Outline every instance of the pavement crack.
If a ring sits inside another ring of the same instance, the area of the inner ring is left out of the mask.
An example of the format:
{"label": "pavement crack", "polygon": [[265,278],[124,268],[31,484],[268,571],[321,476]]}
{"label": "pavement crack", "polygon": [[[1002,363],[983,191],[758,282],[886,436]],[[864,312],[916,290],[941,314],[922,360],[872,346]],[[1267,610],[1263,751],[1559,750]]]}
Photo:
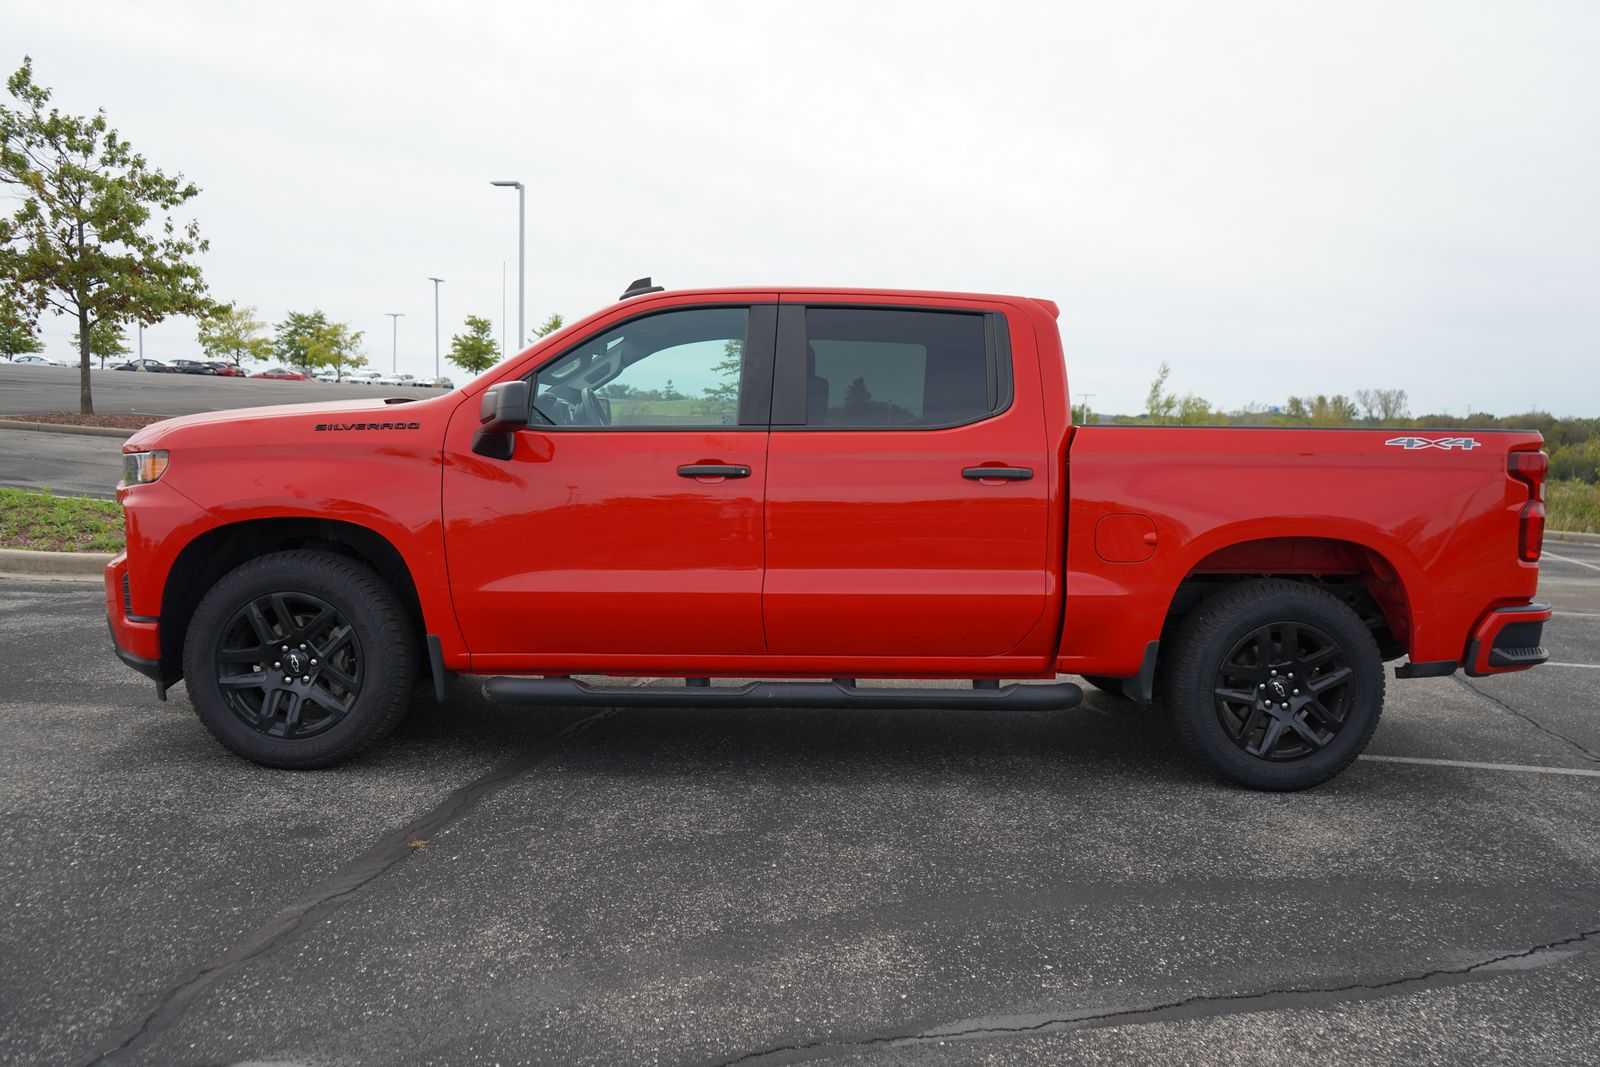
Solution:
{"label": "pavement crack", "polygon": [[452,791],[430,811],[382,836],[373,845],[314,886],[268,922],[164,992],[141,1015],[110,1036],[81,1062],[86,1067],[114,1064],[178,1020],[199,994],[277,947],[304,928],[313,926],[339,907],[343,901],[409,859],[417,850],[410,845],[414,839],[427,839],[468,813],[480,800],[539,765],[567,741],[617,712],[609,707],[577,719],[536,746]]}
{"label": "pavement crack", "polygon": [[1600,926],[1573,935],[1515,951],[1498,954],[1462,966],[1432,970],[1380,981],[1321,986],[1288,987],[1233,994],[1202,994],[1139,1007],[986,1017],[962,1020],[922,1030],[770,1047],[718,1062],[718,1067],[801,1062],[868,1048],[912,1047],[935,1043],[1019,1037],[1109,1026],[1142,1025],[1200,1017],[1285,1009],[1422,990],[1465,981],[1485,971],[1534,969],[1562,961],[1600,939]]}
{"label": "pavement crack", "polygon": [[1579,741],[1545,725],[1521,710],[1488,692],[1474,685],[1468,679],[1454,675],[1455,680],[1471,692],[1522,719],[1542,732],[1573,747],[1584,755],[1590,761],[1600,763],[1600,755]]}

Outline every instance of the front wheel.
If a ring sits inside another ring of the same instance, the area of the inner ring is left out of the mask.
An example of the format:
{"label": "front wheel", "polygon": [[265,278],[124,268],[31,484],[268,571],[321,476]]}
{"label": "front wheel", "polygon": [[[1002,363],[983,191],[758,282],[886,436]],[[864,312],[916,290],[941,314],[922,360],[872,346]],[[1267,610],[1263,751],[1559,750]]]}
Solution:
{"label": "front wheel", "polygon": [[189,698],[203,724],[225,747],[254,762],[275,768],[304,769],[332,766],[351,757],[388,734],[406,713],[416,674],[415,636],[397,596],[376,574],[358,562],[326,551],[283,551],[249,561],[224,576],[202,599],[189,625],[183,656]]}
{"label": "front wheel", "polygon": [[1231,586],[1200,603],[1178,629],[1164,692],[1181,738],[1190,752],[1236,783],[1262,790],[1297,790],[1321,784],[1344,770],[1363,751],[1379,722],[1384,698],[1383,665],[1375,642],[1363,621],[1337,598],[1313,586],[1285,580],[1259,580]]}

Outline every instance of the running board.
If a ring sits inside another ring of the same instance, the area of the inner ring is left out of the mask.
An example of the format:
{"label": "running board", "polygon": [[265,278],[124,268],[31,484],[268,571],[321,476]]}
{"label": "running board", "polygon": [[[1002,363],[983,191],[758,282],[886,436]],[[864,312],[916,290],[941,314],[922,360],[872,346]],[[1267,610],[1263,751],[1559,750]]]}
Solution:
{"label": "running board", "polygon": [[1073,683],[1012,684],[1004,686],[976,683],[973,689],[861,688],[842,680],[827,682],[758,682],[726,687],[708,686],[703,679],[687,679],[685,686],[595,686],[567,677],[491,677],[482,684],[485,698],[502,703],[551,706],[606,707],[618,706],[667,708],[724,705],[836,709],[859,708],[894,709],[987,709],[1045,711],[1073,708],[1082,702],[1082,689]]}

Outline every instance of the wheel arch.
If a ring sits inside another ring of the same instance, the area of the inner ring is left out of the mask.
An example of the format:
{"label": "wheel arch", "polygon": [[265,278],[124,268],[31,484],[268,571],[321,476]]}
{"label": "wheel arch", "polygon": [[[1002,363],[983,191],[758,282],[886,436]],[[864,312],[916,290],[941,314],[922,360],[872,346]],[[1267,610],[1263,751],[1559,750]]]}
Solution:
{"label": "wheel arch", "polygon": [[398,595],[412,624],[424,663],[428,662],[423,644],[426,626],[416,583],[403,555],[388,538],[370,528],[346,521],[307,516],[249,519],[218,526],[194,538],[180,552],[169,569],[161,600],[160,657],[163,672],[176,679],[182,672],[182,652],[191,620],[203,596],[221,577],[246,561],[274,552],[295,549],[323,549],[361,562],[379,575]]}
{"label": "wheel arch", "polygon": [[1205,552],[1192,562],[1173,591],[1163,627],[1164,635],[1205,597],[1231,584],[1259,578],[1276,578],[1313,584],[1337,595],[1368,623],[1386,659],[1398,658],[1407,651],[1416,628],[1418,607],[1411,592],[1419,586],[1411,561],[1389,547],[1380,549],[1368,541],[1316,534],[1243,539],[1205,547]]}

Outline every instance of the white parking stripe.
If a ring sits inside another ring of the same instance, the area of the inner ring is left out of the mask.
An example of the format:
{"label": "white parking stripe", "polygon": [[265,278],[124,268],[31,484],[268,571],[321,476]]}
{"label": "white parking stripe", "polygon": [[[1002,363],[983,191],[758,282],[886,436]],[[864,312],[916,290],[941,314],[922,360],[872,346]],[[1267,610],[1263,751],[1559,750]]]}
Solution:
{"label": "white parking stripe", "polygon": [[1593,618],[1600,619],[1600,613],[1589,612],[1553,611],[1553,615],[1559,617]]}
{"label": "white parking stripe", "polygon": [[1543,552],[1542,555],[1549,558],[1563,562],[1575,564],[1593,570],[1600,571],[1600,565],[1547,552]]}
{"label": "white parking stripe", "polygon": [[1590,777],[1600,777],[1600,769],[1586,769],[1467,761],[1443,759],[1365,754],[1360,759],[1370,761],[1488,770]]}
{"label": "white parking stripe", "polygon": [[1547,661],[1543,666],[1565,667],[1583,669],[1600,669],[1600,665],[1562,662]]}

